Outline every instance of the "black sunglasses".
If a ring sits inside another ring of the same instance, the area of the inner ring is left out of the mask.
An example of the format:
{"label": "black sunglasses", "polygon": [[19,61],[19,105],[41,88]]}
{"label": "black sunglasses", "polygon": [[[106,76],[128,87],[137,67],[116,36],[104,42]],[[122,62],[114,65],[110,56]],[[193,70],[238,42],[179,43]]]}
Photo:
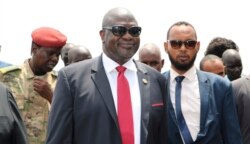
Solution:
{"label": "black sunglasses", "polygon": [[141,27],[137,26],[135,26],[128,28],[123,26],[115,25],[116,26],[108,27],[103,27],[103,29],[105,29],[110,30],[113,34],[114,35],[120,37],[121,37],[126,34],[127,30],[129,34],[134,37],[138,37],[141,33]]}
{"label": "black sunglasses", "polygon": [[171,47],[174,49],[179,49],[182,47],[183,43],[187,49],[194,49],[197,43],[197,41],[193,40],[182,41],[178,40],[168,40],[168,42],[170,42]]}

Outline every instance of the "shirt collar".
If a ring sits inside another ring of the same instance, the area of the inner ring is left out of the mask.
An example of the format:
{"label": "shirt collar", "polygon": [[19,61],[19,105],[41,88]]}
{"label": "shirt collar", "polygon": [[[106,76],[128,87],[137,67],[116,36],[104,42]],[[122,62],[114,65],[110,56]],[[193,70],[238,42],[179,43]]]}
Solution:
{"label": "shirt collar", "polygon": [[[118,63],[114,61],[110,58],[104,53],[102,55],[103,64],[106,71],[107,72],[109,73],[115,70],[118,65],[119,67],[119,64]],[[132,58],[124,64],[123,65],[125,68],[126,66],[126,69],[133,71],[137,71],[137,69],[134,62]]]}
{"label": "shirt collar", "polygon": [[[192,66],[189,70],[185,72],[182,76],[185,76],[185,79],[189,79],[187,80],[192,81],[195,79],[196,75],[196,70],[195,66]],[[171,82],[175,81],[175,78],[181,74],[179,74],[174,70],[175,69],[170,68],[170,78]]]}
{"label": "shirt collar", "polygon": [[44,79],[48,79],[47,78],[51,73],[52,72],[47,72],[45,75],[37,76],[34,74],[30,66],[29,61],[31,59],[26,59],[24,62],[23,66],[22,67],[24,68],[22,68],[25,74],[27,79],[33,79],[35,77],[40,77]]}

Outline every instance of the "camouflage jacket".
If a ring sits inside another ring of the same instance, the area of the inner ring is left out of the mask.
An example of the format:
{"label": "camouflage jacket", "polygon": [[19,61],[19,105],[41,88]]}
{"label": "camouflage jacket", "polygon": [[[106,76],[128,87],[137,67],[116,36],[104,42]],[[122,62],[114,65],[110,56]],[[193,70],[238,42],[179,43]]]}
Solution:
{"label": "camouflage jacket", "polygon": [[[15,98],[17,104],[20,111],[26,127],[30,144],[44,144],[45,142],[47,129],[47,125],[49,110],[50,105],[48,101],[41,96],[34,90],[33,85],[33,78],[38,76],[33,74],[33,73],[29,65],[28,60],[26,60],[23,65],[19,66],[13,66],[5,67],[0,69],[1,77],[1,81],[9,87],[13,94]],[[57,76],[54,72],[50,72],[45,75],[39,76],[48,82],[51,86],[52,90],[54,90]]]}

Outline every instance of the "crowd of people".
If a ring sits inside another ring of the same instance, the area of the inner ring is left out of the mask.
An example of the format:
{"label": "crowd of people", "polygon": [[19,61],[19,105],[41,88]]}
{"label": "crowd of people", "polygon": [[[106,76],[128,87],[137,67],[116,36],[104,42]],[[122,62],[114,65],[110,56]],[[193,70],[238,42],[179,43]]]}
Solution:
{"label": "crowd of people", "polygon": [[[149,144],[250,144],[250,114],[247,109],[250,104],[250,77],[242,74],[242,63],[238,47],[234,41],[221,37],[215,37],[209,44],[198,69],[194,64],[200,49],[200,42],[195,28],[191,23],[184,21],[179,21],[171,25],[167,31],[163,47],[170,62],[170,66],[167,71],[162,71],[165,60],[162,56],[160,46],[153,43],[146,43],[140,47],[140,36],[142,29],[133,13],[126,8],[118,7],[109,10],[104,16],[99,34],[102,42],[102,53],[96,57],[92,57],[90,50],[84,46],[68,42],[66,35],[56,28],[48,27],[39,27],[31,33],[32,40],[31,45],[31,57],[26,59],[22,65],[14,65],[0,61],[0,143],[11,144]],[[65,66],[58,71],[53,70],[60,58]],[[139,60],[133,59],[138,50]]]}

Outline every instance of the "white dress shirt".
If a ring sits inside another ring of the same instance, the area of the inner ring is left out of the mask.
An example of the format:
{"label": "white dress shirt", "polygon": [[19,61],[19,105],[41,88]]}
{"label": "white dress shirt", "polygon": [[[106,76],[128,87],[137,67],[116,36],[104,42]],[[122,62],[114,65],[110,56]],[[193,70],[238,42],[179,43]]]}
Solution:
{"label": "white dress shirt", "polygon": [[[132,59],[129,60],[129,61],[122,65],[127,68],[125,72],[125,75],[129,83],[131,99],[132,103],[133,120],[134,126],[134,137],[135,143],[133,144],[140,144],[140,140],[141,120],[141,102],[140,91],[137,73],[137,69]],[[102,55],[102,57],[103,63],[106,74],[108,78],[112,93],[116,110],[117,112],[117,79],[118,73],[116,69],[117,65],[118,67],[120,65],[108,57],[104,52]]]}
{"label": "white dress shirt", "polygon": [[[199,83],[196,70],[194,66],[188,70],[183,76],[185,76],[184,80],[182,81],[181,100],[181,109],[185,120],[193,140],[195,141],[197,137],[197,135],[200,129],[200,108],[201,110],[200,104],[200,100]],[[180,75],[172,69],[170,69],[170,96],[173,107],[175,110],[175,89],[176,83],[175,78]]]}

